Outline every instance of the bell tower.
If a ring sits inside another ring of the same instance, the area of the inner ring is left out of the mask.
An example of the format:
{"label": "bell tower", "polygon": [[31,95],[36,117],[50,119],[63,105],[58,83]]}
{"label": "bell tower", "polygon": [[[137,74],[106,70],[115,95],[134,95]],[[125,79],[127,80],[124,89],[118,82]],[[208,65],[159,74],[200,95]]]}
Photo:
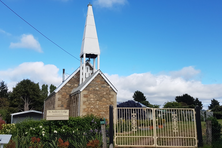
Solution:
{"label": "bell tower", "polygon": [[[94,17],[93,13],[92,6],[91,4],[88,4],[88,9],[87,14],[84,31],[82,42],[81,50],[80,55],[80,84],[84,82],[86,78],[95,72],[98,69],[100,69],[100,51],[98,39],[97,34]],[[93,71],[91,71],[87,68],[86,67],[86,61],[90,63],[90,59],[93,59]],[[97,60],[97,69],[96,68],[96,58]]]}

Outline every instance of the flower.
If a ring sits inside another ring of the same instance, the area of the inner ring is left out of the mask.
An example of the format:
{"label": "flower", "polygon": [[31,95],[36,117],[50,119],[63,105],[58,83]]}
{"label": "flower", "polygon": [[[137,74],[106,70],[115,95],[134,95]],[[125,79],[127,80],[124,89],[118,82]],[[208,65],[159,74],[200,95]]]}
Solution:
{"label": "flower", "polygon": [[28,132],[25,132],[26,135]]}
{"label": "flower", "polygon": [[44,136],[44,132],[42,135]]}
{"label": "flower", "polygon": [[45,132],[46,131],[42,131],[43,135]]}
{"label": "flower", "polygon": [[55,131],[54,129],[54,133],[57,133],[56,129]]}
{"label": "flower", "polygon": [[31,140],[33,143],[36,141],[36,137],[32,137]]}
{"label": "flower", "polygon": [[40,138],[37,138],[36,141],[39,142],[40,142]]}
{"label": "flower", "polygon": [[64,128],[63,131],[65,131]]}
{"label": "flower", "polygon": [[30,127],[30,130],[32,130],[32,127]]}
{"label": "flower", "polygon": [[94,118],[93,120],[90,122],[94,122]]}
{"label": "flower", "polygon": [[35,128],[32,129],[35,130]]}
{"label": "flower", "polygon": [[91,128],[90,130],[91,134],[93,131]]}
{"label": "flower", "polygon": [[98,130],[97,129],[94,130],[97,134]]}
{"label": "flower", "polygon": [[39,127],[42,128],[42,126]]}
{"label": "flower", "polygon": [[73,132],[74,134],[74,131]]}

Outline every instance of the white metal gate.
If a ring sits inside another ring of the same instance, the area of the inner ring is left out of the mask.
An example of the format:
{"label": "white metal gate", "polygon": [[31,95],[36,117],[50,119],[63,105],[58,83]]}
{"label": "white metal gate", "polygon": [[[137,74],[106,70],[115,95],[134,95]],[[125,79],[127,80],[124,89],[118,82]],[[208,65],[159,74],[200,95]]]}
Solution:
{"label": "white metal gate", "polygon": [[120,147],[180,147],[197,147],[197,139],[195,111],[194,109],[186,108],[164,108],[160,109],[158,108],[142,108],[134,107],[136,108],[128,107],[116,107],[114,113],[114,140],[115,146]]}

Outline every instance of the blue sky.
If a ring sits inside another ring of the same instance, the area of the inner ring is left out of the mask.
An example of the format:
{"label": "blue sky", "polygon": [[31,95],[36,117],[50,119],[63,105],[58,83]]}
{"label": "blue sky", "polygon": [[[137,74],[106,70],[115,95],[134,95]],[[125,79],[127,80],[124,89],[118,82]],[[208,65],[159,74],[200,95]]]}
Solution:
{"label": "blue sky", "polygon": [[[71,74],[80,65],[79,58],[80,51],[87,11],[87,3],[92,3],[101,53],[101,69],[118,89],[118,101],[122,101],[132,99],[134,91],[139,90],[143,92],[150,103],[162,105],[166,102],[174,100],[175,96],[187,93],[195,98],[199,98],[203,103],[205,109],[210,104],[210,100],[214,98],[221,102],[222,100],[222,71],[221,67],[222,59],[222,0],[216,0],[212,1],[206,0],[182,0],[178,1],[174,0],[143,0],[137,1],[119,0],[33,0],[0,0],[0,48],[1,52],[0,65],[0,80],[5,81],[10,89],[23,79],[28,78],[35,82],[42,84],[53,84],[57,86],[61,83],[62,77],[62,69],[65,68],[67,75]],[[6,7],[3,3],[9,6],[9,7],[51,40],[76,57],[76,59],[66,53],[52,43],[22,20]]]}

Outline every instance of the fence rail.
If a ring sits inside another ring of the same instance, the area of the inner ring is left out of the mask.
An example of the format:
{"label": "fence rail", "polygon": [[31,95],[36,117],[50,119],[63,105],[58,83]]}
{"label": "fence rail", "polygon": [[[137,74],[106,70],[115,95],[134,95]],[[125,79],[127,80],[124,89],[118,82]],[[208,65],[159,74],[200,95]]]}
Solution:
{"label": "fence rail", "polygon": [[195,147],[197,146],[197,139],[195,111],[194,109],[180,108],[170,108],[172,109],[166,108],[161,109],[153,108],[143,108],[117,107],[114,115],[115,120],[114,127],[114,138],[115,146],[122,147],[136,147],[140,146],[147,147]]}

